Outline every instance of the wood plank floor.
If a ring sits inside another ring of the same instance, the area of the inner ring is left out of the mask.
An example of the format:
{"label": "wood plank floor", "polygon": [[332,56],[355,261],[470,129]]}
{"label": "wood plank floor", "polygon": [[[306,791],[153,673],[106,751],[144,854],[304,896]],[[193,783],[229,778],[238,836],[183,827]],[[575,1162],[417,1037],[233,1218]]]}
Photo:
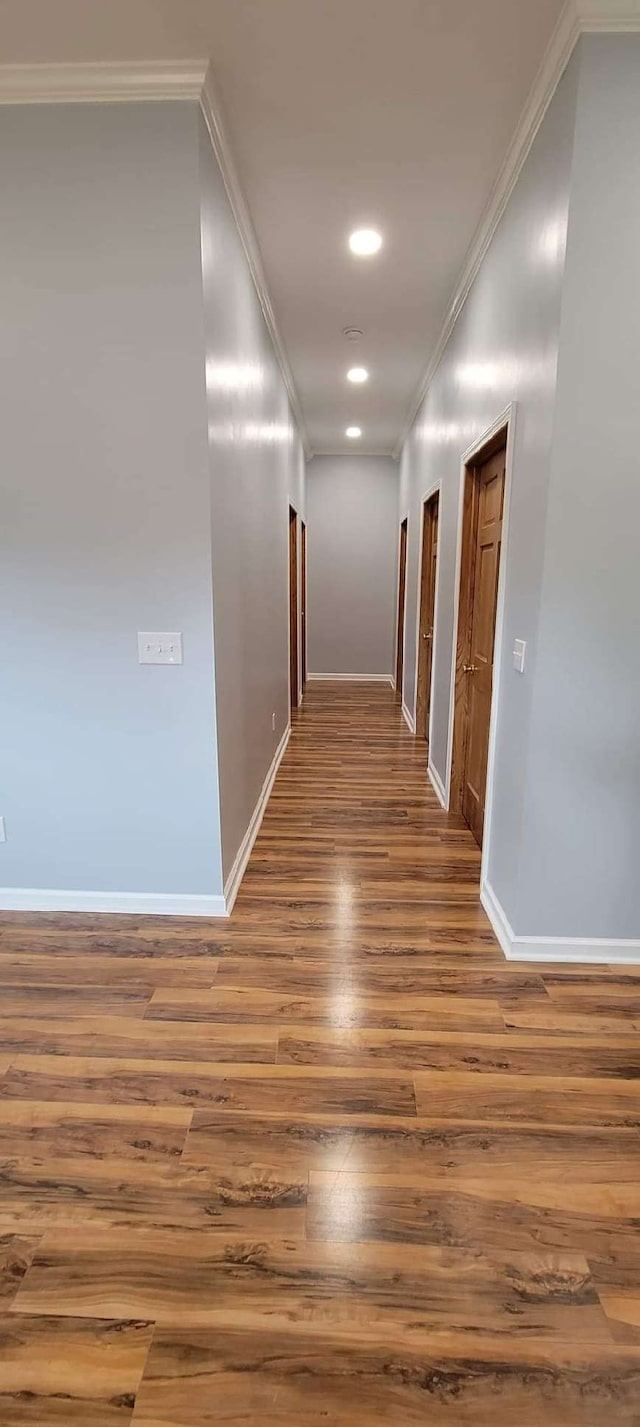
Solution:
{"label": "wood plank floor", "polygon": [[443,815],[426,780],[424,746],[410,738],[389,688],[311,684],[308,689],[231,922],[122,917],[5,915],[0,926],[0,1423],[8,1427],[370,1427],[382,1423],[403,1427],[637,1427],[640,1422],[640,978],[618,968],[507,964],[478,902],[479,854],[463,822]]}

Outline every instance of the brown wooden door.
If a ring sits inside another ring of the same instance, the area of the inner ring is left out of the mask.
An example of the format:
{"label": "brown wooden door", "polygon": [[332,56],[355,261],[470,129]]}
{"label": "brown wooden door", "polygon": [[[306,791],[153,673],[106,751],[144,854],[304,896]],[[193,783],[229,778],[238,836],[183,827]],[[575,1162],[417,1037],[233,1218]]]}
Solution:
{"label": "brown wooden door", "polygon": [[305,522],[301,522],[301,646],[302,668],[302,683],[303,689],[307,679],[307,576],[306,572],[307,552],[307,534]]}
{"label": "brown wooden door", "polygon": [[290,702],[292,710],[298,707],[298,560],[297,512],[290,506],[289,513],[289,616],[290,638]]}
{"label": "brown wooden door", "polygon": [[404,632],[406,589],[407,537],[407,517],[401,522],[400,533],[397,628],[395,685],[396,689],[396,697],[402,699],[402,693],[404,652]]}
{"label": "brown wooden door", "polygon": [[493,674],[494,647],[505,479],[505,448],[503,447],[477,468],[477,519],[471,588],[472,592],[468,662],[463,671],[467,680],[467,727],[466,750],[462,788],[462,813],[478,843],[482,844],[485,805],[489,735]]}
{"label": "brown wooden door", "polygon": [[425,739],[428,744],[433,653],[437,564],[437,542],[439,507],[439,497],[437,493],[424,504],[423,513],[418,669],[416,712],[416,735]]}

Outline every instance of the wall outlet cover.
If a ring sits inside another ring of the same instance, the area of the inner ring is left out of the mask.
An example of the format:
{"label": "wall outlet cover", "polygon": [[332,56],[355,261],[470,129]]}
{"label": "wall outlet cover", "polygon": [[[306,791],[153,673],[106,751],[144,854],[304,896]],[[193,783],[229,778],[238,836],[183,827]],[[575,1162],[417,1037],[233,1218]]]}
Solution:
{"label": "wall outlet cover", "polygon": [[143,664],[182,664],[183,660],[182,649],[182,635],[178,632],[153,632],[143,631],[138,633],[138,663]]}

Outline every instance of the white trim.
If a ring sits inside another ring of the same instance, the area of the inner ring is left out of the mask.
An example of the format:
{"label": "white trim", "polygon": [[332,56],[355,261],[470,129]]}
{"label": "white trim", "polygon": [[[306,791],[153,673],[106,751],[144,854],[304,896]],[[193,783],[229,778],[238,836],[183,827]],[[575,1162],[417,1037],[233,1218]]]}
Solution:
{"label": "white trim", "polygon": [[115,892],[0,887],[0,911],[74,912],[192,917],[226,917],[225,897],[219,895],[173,894],[134,892]]}
{"label": "white trim", "polygon": [[340,457],[356,455],[365,458],[386,459],[396,462],[399,458],[395,450],[388,446],[384,449],[367,448],[362,449],[360,440],[357,444],[358,449],[354,452],[354,441],[345,441],[344,445],[332,448],[324,445],[319,449],[314,449],[311,457]]}
{"label": "white trim", "polygon": [[281,337],[269,293],[260,247],[251,215],[238,174],[237,168],[224,123],[220,101],[215,89],[212,68],[210,64],[206,72],[199,97],[200,104],[216,159],[220,168],[227,194],[268,331],[270,335],[307,459],[311,458],[312,452],[292,371],[284,343]]}
{"label": "white trim", "polygon": [[438,528],[436,554],[436,586],[434,598],[434,632],[432,652],[431,685],[429,710],[428,746],[431,747],[433,706],[432,698],[438,625],[439,599],[440,549],[442,523],[440,519],[440,512],[442,492],[442,480],[441,478],[431,484],[421,498],[418,562],[418,578],[415,631],[415,667],[413,709],[414,731],[417,720],[417,698],[420,648],[420,621],[421,599],[422,567],[424,540],[424,527],[425,505],[437,492],[438,496]]}
{"label": "white trim", "polygon": [[427,768],[428,776],[437,797],[444,811],[448,811],[448,805],[446,791],[439,774],[433,763],[429,758]]}
{"label": "white trim", "polygon": [[640,0],[575,0],[580,29],[588,33],[630,33],[640,30]]}
{"label": "white trim", "polygon": [[402,714],[411,734],[415,736],[415,721],[406,703],[403,700],[402,705]]}
{"label": "white trim", "polygon": [[491,886],[487,880],[481,880],[480,891],[480,901],[488,917],[505,957],[510,958],[511,950],[515,939],[515,935],[506,915]]}
{"label": "white trim", "polygon": [[188,100],[199,103],[227,194],[258,298],[280,368],[292,410],[307,459],[312,453],[299,398],[285,346],[279,330],[268,289],[261,252],[250,211],[242,188],[215,87],[211,66],[206,58],[186,61],[15,65],[0,66],[0,105]]}
{"label": "white trim", "polygon": [[266,777],[255,809],[224,888],[224,895],[142,893],[9,888],[0,888],[0,911],[74,912],[215,918],[230,916],[261,824],[277,772],[287,747],[291,729],[288,725],[279,744]]}
{"label": "white trim", "polygon": [[14,64],[0,66],[0,105],[30,104],[157,101],[190,99],[198,102],[202,92],[209,64],[208,60],[200,58],[185,61],[155,62],[109,62]]}
{"label": "white trim", "polygon": [[376,682],[383,683],[395,688],[395,682],[392,675],[384,674],[325,673],[315,673],[307,672],[307,681],[334,681],[357,682]]}
{"label": "white trim", "polygon": [[481,886],[481,901],[506,958],[512,961],[526,961],[548,963],[640,965],[640,940],[618,939],[516,936],[504,911],[491,885],[485,879]]}
{"label": "white trim", "polygon": [[230,917],[257,836],[262,822],[277,773],[287,747],[292,727],[289,723],[280,741],[262,787],[256,806],[225,884],[224,891],[225,915]]}
{"label": "white trim", "polygon": [[632,33],[640,30],[640,0],[567,0],[546,51],[482,217],[473,238],[447,310],[447,315],[433,351],[408,408],[403,427],[393,453],[398,456],[411,429],[437,369],[450,336],[511,196],[540,126],[581,33]]}

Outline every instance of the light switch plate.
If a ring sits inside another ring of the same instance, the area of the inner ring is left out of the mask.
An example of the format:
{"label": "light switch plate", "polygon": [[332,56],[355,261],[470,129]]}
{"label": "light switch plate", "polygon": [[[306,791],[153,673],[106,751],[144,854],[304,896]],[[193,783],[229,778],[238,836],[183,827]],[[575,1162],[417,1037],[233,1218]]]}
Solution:
{"label": "light switch plate", "polygon": [[513,666],[516,671],[524,674],[526,645],[526,641],[518,639],[514,640],[513,657]]}
{"label": "light switch plate", "polygon": [[182,651],[182,635],[178,632],[138,632],[138,662],[142,664],[182,664],[183,660]]}

